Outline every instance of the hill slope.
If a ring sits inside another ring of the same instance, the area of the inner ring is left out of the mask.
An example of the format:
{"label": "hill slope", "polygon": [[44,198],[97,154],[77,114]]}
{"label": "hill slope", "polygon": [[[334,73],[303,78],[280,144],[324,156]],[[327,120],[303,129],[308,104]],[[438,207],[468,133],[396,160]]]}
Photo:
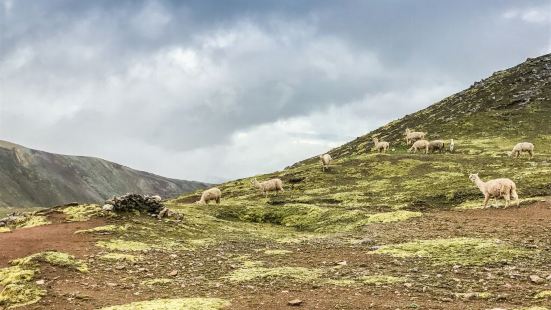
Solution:
{"label": "hill slope", "polygon": [[[86,205],[35,212],[24,221],[0,230],[0,278],[5,278],[0,296],[0,308],[32,303],[34,308],[115,309],[153,308],[242,309],[283,309],[292,304],[308,309],[549,309],[550,292],[549,263],[551,256],[551,197],[540,197],[551,195],[550,112],[551,104],[549,90],[551,57],[546,55],[497,74],[465,91],[450,97],[422,111],[403,118],[331,151],[335,161],[329,172],[322,172],[318,159],[312,158],[275,173],[259,176],[260,180],[277,176],[285,181],[285,192],[266,198],[253,188],[249,179],[236,180],[220,186],[223,196],[221,205],[196,205],[199,191],[165,202],[171,209],[184,216],[180,219],[157,219],[143,213],[104,214],[100,206]],[[517,184],[522,201],[520,208],[480,209],[483,195],[467,178],[470,172],[479,172],[483,179],[500,176],[512,178]],[[401,138],[405,127],[428,131],[431,139],[439,137],[457,139],[457,152],[442,154],[408,154]],[[517,141],[527,139],[536,143],[536,157],[512,160],[505,154]],[[372,134],[378,134],[391,142],[395,150],[385,155],[365,152]],[[522,101],[514,99],[521,93]]]}
{"label": "hill slope", "polygon": [[[467,179],[470,173],[479,172],[482,179],[497,177],[510,177],[516,182],[522,198],[551,195],[551,54],[527,60],[516,67],[494,73],[491,77],[476,83],[468,89],[451,96],[425,109],[392,122],[329,152],[335,160],[331,170],[323,174],[317,157],[300,162],[280,172],[264,175],[257,178],[281,177],[289,190],[281,195],[263,199],[251,185],[250,179],[237,180],[221,186],[225,208],[219,211],[217,216],[224,218],[275,223],[313,231],[332,231],[353,230],[364,226],[375,213],[393,211],[385,216],[398,220],[413,215],[411,212],[445,208],[481,207],[481,192]],[[428,139],[455,139],[455,153],[437,154],[408,154],[404,139],[405,128],[428,132]],[[535,143],[537,156],[531,161],[524,159],[513,160],[507,154],[517,142],[527,140]],[[386,154],[377,154],[371,151],[373,135],[390,142],[393,150]],[[189,201],[197,197],[181,197],[180,202]],[[268,205],[279,205],[275,209]]]}
{"label": "hill slope", "polygon": [[148,194],[158,194],[164,197],[173,197],[180,194],[206,187],[204,183],[166,178],[142,171],[134,170],[124,166],[97,158],[61,155],[30,149],[8,142],[0,141],[0,201],[0,207],[44,207],[76,201],[81,202],[100,202],[113,195],[119,195],[128,192],[134,192]]}

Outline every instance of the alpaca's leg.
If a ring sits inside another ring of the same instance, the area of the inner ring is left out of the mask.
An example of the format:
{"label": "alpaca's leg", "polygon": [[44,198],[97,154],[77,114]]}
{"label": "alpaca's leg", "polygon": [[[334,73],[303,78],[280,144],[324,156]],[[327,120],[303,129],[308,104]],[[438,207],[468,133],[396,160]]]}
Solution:
{"label": "alpaca's leg", "polygon": [[533,152],[531,149],[529,152],[530,159],[534,158],[533,157]]}
{"label": "alpaca's leg", "polygon": [[216,203],[219,204],[220,204],[220,202],[221,200],[219,196],[216,200]]}
{"label": "alpaca's leg", "polygon": [[486,208],[488,203],[489,197],[490,199],[489,195],[485,195],[485,197],[483,207]]}

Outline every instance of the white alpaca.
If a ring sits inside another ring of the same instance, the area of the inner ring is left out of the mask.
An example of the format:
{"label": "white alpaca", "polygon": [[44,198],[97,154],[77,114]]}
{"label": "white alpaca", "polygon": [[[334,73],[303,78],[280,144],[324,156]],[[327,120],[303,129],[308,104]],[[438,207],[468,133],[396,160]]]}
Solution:
{"label": "white alpaca", "polygon": [[282,179],[276,178],[261,182],[258,182],[256,178],[252,181],[253,185],[260,190],[260,192],[266,196],[267,198],[268,192],[273,191],[277,194],[279,191],[284,192]]}
{"label": "white alpaca", "polygon": [[426,134],[425,132],[414,132],[407,128],[405,132],[406,137],[406,141],[407,145],[409,145],[413,142],[424,139]]}
{"label": "white alpaca", "polygon": [[385,154],[389,147],[389,143],[387,142],[381,141],[379,142],[378,138],[374,137],[373,139],[374,145],[374,149],[376,149],[379,153],[383,152]]}
{"label": "white alpaca", "polygon": [[526,142],[522,142],[517,144],[516,144],[513,149],[510,156],[517,158],[522,154],[520,153],[526,152],[529,154],[529,158],[532,159],[534,151],[534,146],[532,143]]}
{"label": "white alpaca", "polygon": [[203,192],[200,200],[195,203],[200,204],[207,204],[211,201],[214,200],[218,204],[219,204],[221,199],[221,194],[222,196],[220,189],[219,189],[215,187],[204,191]]}
{"label": "white alpaca", "polygon": [[471,174],[469,178],[480,190],[484,196],[484,208],[486,208],[490,198],[504,198],[506,202],[505,207],[509,206],[511,197],[515,200],[517,208],[519,206],[519,202],[518,195],[516,191],[516,184],[511,180],[507,178],[502,178],[490,180],[486,182],[482,181],[477,174]]}
{"label": "white alpaca", "polygon": [[423,148],[426,155],[428,152],[429,145],[429,141],[425,140],[418,140],[414,142],[412,146],[408,151],[408,152],[412,152],[412,150],[415,154],[418,150],[423,150]]}
{"label": "white alpaca", "polygon": [[322,154],[324,155],[320,155],[320,160],[322,167],[322,171],[328,170],[329,168],[329,166],[332,161],[332,157],[328,154]]}

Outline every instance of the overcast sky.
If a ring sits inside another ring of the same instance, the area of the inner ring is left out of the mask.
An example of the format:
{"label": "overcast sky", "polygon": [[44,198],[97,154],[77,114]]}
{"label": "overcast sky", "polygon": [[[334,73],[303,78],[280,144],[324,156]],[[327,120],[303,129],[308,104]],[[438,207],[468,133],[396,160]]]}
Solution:
{"label": "overcast sky", "polygon": [[55,153],[95,156],[165,176],[214,182],[277,170],[302,159],[321,153],[363,134],[391,120],[425,107],[472,84],[498,70],[518,64],[528,58],[551,52],[551,1],[444,1],[440,0],[320,1],[295,0],[259,1],[160,1],[55,1],[0,0],[0,139]]}

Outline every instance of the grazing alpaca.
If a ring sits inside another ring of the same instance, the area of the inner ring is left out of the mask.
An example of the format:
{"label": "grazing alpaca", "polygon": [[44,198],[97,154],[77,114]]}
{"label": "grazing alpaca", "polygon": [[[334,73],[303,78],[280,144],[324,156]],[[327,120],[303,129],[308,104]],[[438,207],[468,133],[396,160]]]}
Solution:
{"label": "grazing alpaca", "polygon": [[407,145],[409,145],[413,142],[418,141],[416,140],[421,140],[425,138],[426,133],[422,132],[414,132],[407,128],[405,132],[406,137],[406,141]]}
{"label": "grazing alpaca", "polygon": [[277,194],[279,191],[284,192],[283,186],[283,182],[278,178],[276,178],[261,182],[257,182],[256,177],[252,182],[253,185],[260,190],[261,193],[264,194],[267,198],[268,192],[273,191]]}
{"label": "grazing alpaca", "polygon": [[516,184],[511,180],[507,178],[503,178],[490,180],[486,182],[482,181],[477,174],[471,174],[469,178],[480,190],[484,196],[484,208],[486,208],[490,198],[504,198],[506,202],[505,207],[509,206],[511,197],[515,200],[517,208],[519,205],[518,195],[516,191]]}
{"label": "grazing alpaca", "polygon": [[526,142],[522,142],[515,145],[511,153],[511,156],[517,158],[522,154],[520,153],[526,152],[529,154],[529,158],[532,159],[534,150],[534,146],[532,143]]}
{"label": "grazing alpaca", "polygon": [[440,140],[433,140],[435,141],[430,141],[428,147],[429,151],[435,152],[438,151],[441,153],[445,151],[445,145],[444,141]]}
{"label": "grazing alpaca", "polygon": [[332,157],[328,154],[322,154],[324,155],[320,155],[320,161],[322,165],[322,171],[328,170],[329,168],[329,166],[332,160]]}
{"label": "grazing alpaca", "polygon": [[379,141],[377,137],[376,139],[374,136],[373,140],[374,144],[374,149],[376,149],[379,153],[383,152],[385,154],[389,147],[389,142]]}
{"label": "grazing alpaca", "polygon": [[420,150],[424,149],[425,154],[429,153],[428,152],[429,145],[429,141],[425,140],[417,140],[419,141],[415,141],[412,146],[408,151],[408,152],[412,152],[412,150],[415,154],[418,150]]}
{"label": "grazing alpaca", "polygon": [[198,204],[207,204],[211,201],[214,200],[218,204],[220,203],[221,195],[221,190],[215,187],[204,191],[203,192],[200,200],[195,203]]}

